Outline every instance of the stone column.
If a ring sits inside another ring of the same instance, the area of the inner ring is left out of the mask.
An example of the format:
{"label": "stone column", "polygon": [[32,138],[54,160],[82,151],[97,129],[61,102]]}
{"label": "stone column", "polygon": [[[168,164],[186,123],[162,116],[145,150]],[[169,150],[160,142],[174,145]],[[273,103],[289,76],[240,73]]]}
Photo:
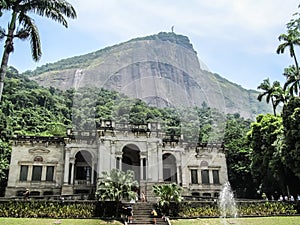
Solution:
{"label": "stone column", "polygon": [[69,176],[69,169],[70,153],[70,148],[66,148],[65,151],[65,155],[64,170],[64,184],[68,184]]}
{"label": "stone column", "polygon": [[144,180],[143,173],[144,175],[143,168],[143,158],[141,155],[140,160],[140,180]]}
{"label": "stone column", "polygon": [[105,147],[104,148],[104,144],[101,140],[99,143],[98,152],[98,165],[97,169],[98,179],[101,175],[102,177],[103,167],[103,163],[104,159],[103,150]]}
{"label": "stone column", "polygon": [[110,163],[110,170],[115,169],[116,167],[116,162],[115,158],[116,159],[115,155],[116,143],[114,142],[112,143],[111,144],[111,148]]}
{"label": "stone column", "polygon": [[102,177],[102,172],[104,171],[108,171],[109,169],[108,167],[107,169],[107,164],[109,165],[109,162],[107,163],[107,160],[109,160],[109,158],[107,158],[107,155],[110,153],[108,152],[107,154],[106,149],[107,150],[104,142],[99,142],[98,153],[98,169],[97,174],[98,172],[98,178],[101,177]]}
{"label": "stone column", "polygon": [[42,172],[41,181],[46,181],[46,175],[47,169],[46,171],[47,167],[48,166],[43,165],[42,168]]}
{"label": "stone column", "polygon": [[162,152],[162,146],[160,145],[158,145],[157,154],[158,170],[158,181],[161,182],[163,181],[163,167]]}
{"label": "stone column", "polygon": [[95,163],[94,158],[92,161],[91,175],[91,183],[93,186],[94,182],[94,177]]}
{"label": "stone column", "polygon": [[74,183],[74,176],[75,164],[75,160],[73,157],[71,160],[70,158],[71,169],[71,173],[70,184],[73,185]]}
{"label": "stone column", "polygon": [[32,179],[32,177],[33,165],[29,165],[28,168],[28,174],[27,181],[31,181]]}
{"label": "stone column", "polygon": [[148,178],[148,172],[147,168],[148,162],[147,157],[145,157],[145,162],[144,167],[145,175],[144,180],[147,180]]}
{"label": "stone column", "polygon": [[152,173],[151,171],[152,167],[151,162],[152,162],[151,157],[151,152],[149,151],[152,151],[148,149],[147,153],[147,157],[148,159],[146,163],[146,168],[147,180],[151,180],[153,176],[152,177]]}
{"label": "stone column", "polygon": [[211,169],[208,171],[209,177],[209,183],[212,184],[213,184],[213,173]]}
{"label": "stone column", "polygon": [[201,167],[199,171],[198,169],[199,173],[198,177],[199,179],[199,183],[202,184],[202,170]]}
{"label": "stone column", "polygon": [[119,156],[119,170],[122,171],[122,156]]}
{"label": "stone column", "polygon": [[176,171],[177,177],[176,175],[177,183],[177,184],[181,183],[180,178],[180,167],[179,164],[178,166],[176,162],[177,167],[176,165]]}
{"label": "stone column", "polygon": [[189,159],[189,154],[181,153],[180,154],[180,159],[181,169],[182,185],[184,187],[189,187],[191,176],[191,172],[189,168],[188,168],[190,157]]}

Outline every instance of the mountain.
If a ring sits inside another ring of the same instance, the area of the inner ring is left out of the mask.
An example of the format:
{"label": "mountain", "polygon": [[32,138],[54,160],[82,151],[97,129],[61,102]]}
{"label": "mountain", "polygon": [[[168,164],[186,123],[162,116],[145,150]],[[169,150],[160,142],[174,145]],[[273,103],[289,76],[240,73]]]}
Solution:
{"label": "mountain", "polygon": [[239,113],[242,117],[254,119],[257,114],[262,113],[271,112],[271,107],[265,103],[257,101],[258,92],[253,90],[247,90],[236,84],[229,81],[217,74],[207,71],[200,63],[196,53],[188,37],[170,32],[171,33],[162,32],[154,35],[130,40],[126,42],[102,49],[85,55],[77,56],[39,67],[36,70],[29,72],[30,78],[36,81],[41,85],[46,87],[51,86],[64,90],[72,88],[77,89],[81,87],[100,87],[117,91],[128,96],[141,99],[151,105],[160,107],[169,106],[181,106],[185,107],[192,106],[200,106],[205,102],[210,108],[215,108],[224,113]]}

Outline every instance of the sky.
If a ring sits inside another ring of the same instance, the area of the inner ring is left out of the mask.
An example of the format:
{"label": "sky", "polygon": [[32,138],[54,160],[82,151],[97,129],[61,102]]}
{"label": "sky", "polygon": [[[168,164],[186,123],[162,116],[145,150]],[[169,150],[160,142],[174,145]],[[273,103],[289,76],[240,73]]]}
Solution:
{"label": "sky", "polygon": [[[15,49],[9,60],[9,65],[14,67],[20,72],[34,69],[47,63],[52,63],[62,59],[85,54],[135,38],[156,34],[160,32],[171,32],[171,27],[174,26],[174,32],[188,37],[196,50],[198,57],[207,67],[211,72],[216,73],[230,81],[238,84],[247,89],[255,89],[264,79],[269,78],[272,83],[275,79],[284,83],[283,69],[293,63],[288,53],[281,55],[276,54],[276,50],[279,44],[278,36],[286,31],[286,24],[292,19],[295,12],[300,12],[300,1],[294,0],[283,1],[277,0],[157,0],[67,0],[75,7],[77,14],[77,20],[68,19],[69,28],[65,28],[56,22],[46,18],[37,17],[32,15],[39,30],[42,46],[43,55],[39,62],[34,62],[31,57],[29,41],[15,41]],[[0,26],[5,27],[9,21],[6,15],[0,18]]]}

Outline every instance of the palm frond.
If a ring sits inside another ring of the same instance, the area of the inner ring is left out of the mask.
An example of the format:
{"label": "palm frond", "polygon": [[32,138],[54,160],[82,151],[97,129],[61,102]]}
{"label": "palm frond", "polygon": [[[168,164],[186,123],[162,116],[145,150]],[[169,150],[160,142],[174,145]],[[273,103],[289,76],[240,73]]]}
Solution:
{"label": "palm frond", "polygon": [[4,28],[0,27],[0,40],[1,40],[6,36],[6,32]]}
{"label": "palm frond", "polygon": [[28,31],[30,40],[32,57],[34,61],[38,61],[41,57],[42,55],[41,44],[38,29],[35,24],[33,19],[28,16],[28,15],[21,13],[20,12],[19,19],[20,24],[22,24],[25,30]]}
{"label": "palm frond", "polygon": [[68,27],[68,24],[64,16],[74,19],[77,17],[76,12],[72,5],[67,2],[63,0],[40,0],[38,1],[29,1],[22,6],[23,13],[24,12],[30,12],[36,14],[40,16],[49,18],[57,22],[62,24],[63,26]]}

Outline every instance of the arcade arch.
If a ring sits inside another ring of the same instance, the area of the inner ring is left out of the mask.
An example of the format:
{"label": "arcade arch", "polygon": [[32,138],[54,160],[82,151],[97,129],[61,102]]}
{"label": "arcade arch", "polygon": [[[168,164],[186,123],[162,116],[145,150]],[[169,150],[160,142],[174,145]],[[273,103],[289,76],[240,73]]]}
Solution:
{"label": "arcade arch", "polygon": [[91,153],[85,150],[80,150],[82,151],[77,152],[75,156],[74,173],[75,184],[87,184],[94,183],[95,176],[94,172],[95,174],[93,163],[93,157]]}
{"label": "arcade arch", "polygon": [[163,161],[163,180],[169,182],[173,182],[177,183],[177,171],[176,160],[175,156],[169,153],[166,153],[162,155]]}
{"label": "arcade arch", "polygon": [[134,171],[135,178],[138,182],[140,180],[141,176],[141,163],[140,150],[136,145],[132,144],[127,144],[122,150],[122,171],[127,172],[125,171],[130,170]]}

